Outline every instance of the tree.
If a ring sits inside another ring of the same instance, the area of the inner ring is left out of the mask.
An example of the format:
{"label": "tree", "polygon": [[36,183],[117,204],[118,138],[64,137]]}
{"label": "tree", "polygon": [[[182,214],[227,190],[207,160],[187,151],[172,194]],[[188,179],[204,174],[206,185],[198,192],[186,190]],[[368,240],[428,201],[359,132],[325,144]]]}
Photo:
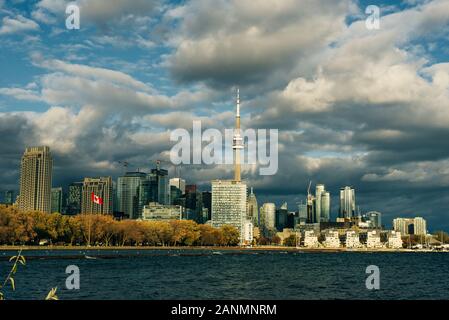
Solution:
{"label": "tree", "polygon": [[449,234],[446,232],[439,230],[441,231],[435,231],[433,234],[434,238],[439,241],[443,243],[444,244],[449,243]]}
{"label": "tree", "polygon": [[235,246],[239,244],[240,240],[240,235],[238,229],[233,226],[229,225],[225,225],[220,228],[222,233],[222,242],[221,244],[225,246]]}
{"label": "tree", "polygon": [[290,235],[290,236],[285,239],[284,238],[283,244],[286,246],[292,247],[296,247],[297,241],[297,236],[295,235]]}

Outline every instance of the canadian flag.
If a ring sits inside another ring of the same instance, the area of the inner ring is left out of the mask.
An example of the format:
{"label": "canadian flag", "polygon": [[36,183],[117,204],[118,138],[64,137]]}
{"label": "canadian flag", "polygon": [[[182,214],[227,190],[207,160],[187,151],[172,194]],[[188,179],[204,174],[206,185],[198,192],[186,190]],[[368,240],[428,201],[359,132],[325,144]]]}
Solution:
{"label": "canadian flag", "polygon": [[94,194],[94,192],[92,192],[91,195],[91,200],[95,203],[101,205],[103,205],[103,199],[100,197]]}

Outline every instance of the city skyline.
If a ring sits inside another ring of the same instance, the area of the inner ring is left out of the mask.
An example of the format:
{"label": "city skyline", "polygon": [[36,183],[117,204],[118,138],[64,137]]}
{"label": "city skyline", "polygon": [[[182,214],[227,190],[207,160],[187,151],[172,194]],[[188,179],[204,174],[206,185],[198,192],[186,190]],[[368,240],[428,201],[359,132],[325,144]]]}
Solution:
{"label": "city skyline", "polygon": [[[114,9],[103,5],[81,8],[86,14],[79,30],[65,30],[65,1],[0,2],[0,38],[2,46],[0,89],[0,190],[18,190],[20,159],[26,147],[46,145],[51,148],[53,160],[53,187],[65,187],[86,177],[110,176],[115,180],[125,171],[120,162],[129,162],[129,169],[150,172],[157,159],[166,160],[171,146],[168,132],[176,128],[191,128],[192,120],[200,119],[206,128],[233,128],[234,87],[239,87],[243,103],[241,119],[243,128],[278,128],[280,133],[279,172],[273,177],[262,177],[249,169],[241,168],[249,187],[253,187],[259,203],[273,202],[279,205],[287,201],[289,208],[296,208],[296,203],[305,199],[309,181],[325,184],[330,194],[333,220],[339,208],[339,189],[344,186],[354,186],[358,204],[363,212],[380,211],[388,224],[396,217],[424,217],[433,229],[449,229],[449,175],[448,114],[448,42],[446,34],[449,12],[445,1],[378,1],[382,11],[381,28],[374,31],[365,29],[367,1],[313,1],[282,2],[275,10],[267,2],[203,1],[179,3],[167,1],[123,2]],[[232,166],[182,166],[182,177],[189,183],[197,183],[202,190],[209,190],[212,178],[231,179],[234,174]],[[230,12],[226,16],[210,19],[211,12]],[[176,176],[173,168],[164,164],[172,178]]]}

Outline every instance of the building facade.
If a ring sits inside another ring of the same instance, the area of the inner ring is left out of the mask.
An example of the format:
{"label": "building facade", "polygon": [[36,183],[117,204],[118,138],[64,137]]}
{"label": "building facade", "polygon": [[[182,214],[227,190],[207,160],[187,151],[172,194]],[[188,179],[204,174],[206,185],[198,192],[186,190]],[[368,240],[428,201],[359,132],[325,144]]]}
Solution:
{"label": "building facade", "polygon": [[354,189],[348,186],[345,187],[340,189],[340,204],[339,217],[341,218],[350,219],[356,215],[355,193]]}
{"label": "building facade", "polygon": [[20,210],[35,210],[50,213],[51,211],[51,197],[52,175],[53,159],[49,147],[44,146],[26,148],[25,152],[21,160],[20,187],[20,193],[18,205]]}
{"label": "building facade", "polygon": [[212,215],[211,223],[213,227],[221,227],[225,225],[231,225],[237,228],[241,235],[241,243],[243,240],[243,225],[246,221],[247,188],[246,183],[240,181],[228,180],[214,180],[212,183]]}
{"label": "building facade", "polygon": [[63,192],[62,187],[58,187],[56,188],[52,188],[51,191],[51,212],[54,213],[62,213],[63,209]]}
{"label": "building facade", "polygon": [[251,188],[251,191],[248,197],[247,208],[247,220],[248,220],[252,222],[254,226],[258,227],[259,225],[259,212],[257,199],[253,191],[253,188]]}
{"label": "building facade", "polygon": [[144,182],[147,178],[147,174],[140,172],[127,172],[124,176],[118,177],[117,182],[117,191],[118,211],[123,213],[131,219],[136,219],[140,218],[144,205],[147,204],[144,199],[140,194],[145,192],[144,188],[147,186]]}
{"label": "building facade", "polygon": [[426,220],[421,217],[416,217],[414,218],[397,218],[393,220],[393,226],[394,230],[399,232],[403,235],[407,235],[411,234],[416,235],[426,235],[427,233],[427,227]]}
{"label": "building facade", "polygon": [[182,220],[183,209],[181,206],[173,205],[162,205],[156,202],[152,202],[144,206],[143,209],[141,219],[144,220],[160,221],[163,220]]}
{"label": "building facade", "polygon": [[348,248],[360,248],[361,246],[359,235],[356,231],[352,230],[346,232],[346,237],[345,246]]}
{"label": "building facade", "polygon": [[259,223],[267,229],[271,230],[276,228],[276,207],[274,203],[264,203],[260,209],[260,219],[261,223]]}
{"label": "building facade", "polygon": [[[82,195],[82,204],[81,213],[86,214],[102,214],[113,215],[113,192],[112,177],[99,177],[97,178],[85,178],[83,182]],[[92,194],[102,199],[102,204],[95,203],[92,199]]]}

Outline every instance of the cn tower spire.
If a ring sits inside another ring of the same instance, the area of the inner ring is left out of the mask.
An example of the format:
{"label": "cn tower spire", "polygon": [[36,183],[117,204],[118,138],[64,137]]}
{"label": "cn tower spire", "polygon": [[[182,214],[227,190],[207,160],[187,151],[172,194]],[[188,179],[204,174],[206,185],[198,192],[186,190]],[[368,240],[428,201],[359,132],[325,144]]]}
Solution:
{"label": "cn tower spire", "polygon": [[240,182],[241,180],[241,162],[240,158],[241,154],[241,150],[245,147],[243,147],[243,142],[241,136],[240,129],[240,95],[239,88],[237,88],[236,112],[235,128],[233,142],[233,146],[235,162],[234,164],[235,166],[235,173],[234,180]]}

